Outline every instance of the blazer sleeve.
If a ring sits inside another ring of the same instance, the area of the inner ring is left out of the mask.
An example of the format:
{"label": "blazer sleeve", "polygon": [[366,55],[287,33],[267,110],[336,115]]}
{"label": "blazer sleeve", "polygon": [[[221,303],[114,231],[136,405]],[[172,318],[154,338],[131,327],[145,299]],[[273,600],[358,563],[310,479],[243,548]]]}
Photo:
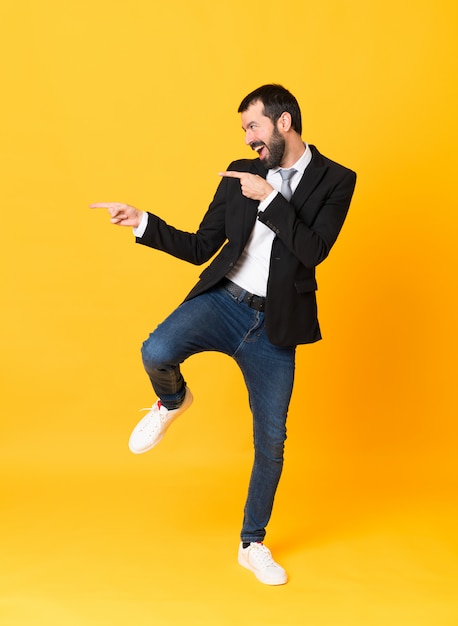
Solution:
{"label": "blazer sleeve", "polygon": [[200,265],[206,262],[213,256],[226,240],[225,221],[227,179],[222,179],[213,199],[196,232],[192,233],[175,228],[153,213],[148,213],[148,225],[142,237],[137,237],[136,242],[143,245],[160,250],[180,259],[184,260],[196,265]]}
{"label": "blazer sleeve", "polygon": [[317,189],[305,203],[304,207],[294,207],[294,196],[289,202],[279,193],[258,219],[274,231],[278,237],[284,244],[300,261],[305,267],[312,268],[321,263],[328,255],[341,229],[346,217],[353,193],[356,181],[356,174],[352,171],[339,165],[335,164],[327,169]]}

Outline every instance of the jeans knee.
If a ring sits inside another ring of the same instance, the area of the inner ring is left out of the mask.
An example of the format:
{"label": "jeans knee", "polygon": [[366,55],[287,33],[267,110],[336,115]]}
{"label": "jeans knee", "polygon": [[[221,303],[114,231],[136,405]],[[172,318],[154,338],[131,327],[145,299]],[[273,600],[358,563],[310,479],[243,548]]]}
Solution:
{"label": "jeans knee", "polygon": [[278,463],[282,463],[284,456],[284,446],[286,435],[278,437],[263,437],[255,439],[255,450],[256,454],[259,454],[271,462]]}
{"label": "jeans knee", "polygon": [[169,361],[166,351],[163,349],[162,342],[158,341],[153,332],[143,343],[141,349],[141,354],[143,363],[146,369],[159,369]]}

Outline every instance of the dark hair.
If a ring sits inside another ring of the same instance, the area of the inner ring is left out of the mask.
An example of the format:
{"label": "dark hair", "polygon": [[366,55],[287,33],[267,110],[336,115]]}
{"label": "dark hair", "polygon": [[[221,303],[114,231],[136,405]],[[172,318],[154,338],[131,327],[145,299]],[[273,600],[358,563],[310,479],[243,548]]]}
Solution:
{"label": "dark hair", "polygon": [[302,128],[301,113],[299,105],[295,97],[286,89],[282,86],[277,84],[268,84],[258,88],[246,96],[242,101],[238,109],[239,113],[245,112],[249,107],[259,101],[263,102],[264,108],[264,115],[270,118],[274,126],[283,112],[287,112],[291,115],[292,123],[292,127],[298,134],[302,134]]}

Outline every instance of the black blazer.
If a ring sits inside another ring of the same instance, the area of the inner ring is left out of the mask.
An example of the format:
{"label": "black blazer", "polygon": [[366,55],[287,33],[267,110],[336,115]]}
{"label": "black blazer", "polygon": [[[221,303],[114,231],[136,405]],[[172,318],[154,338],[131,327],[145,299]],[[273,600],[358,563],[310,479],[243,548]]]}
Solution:
{"label": "black blazer", "polygon": [[[191,299],[217,285],[232,268],[242,253],[257,218],[276,233],[272,246],[265,312],[266,331],[271,342],[276,345],[287,346],[315,342],[321,338],[317,315],[315,267],[325,259],[336,240],[346,217],[356,182],[356,173],[322,156],[314,146],[310,146],[312,153],[312,159],[290,201],[278,194],[266,210],[258,215],[258,202],[242,196],[239,179],[223,178],[197,232],[189,233],[175,229],[157,216],[150,214],[146,231],[137,242],[163,251],[194,264],[204,264],[223,246],[219,253],[202,273],[198,282],[185,299]],[[266,178],[267,172],[259,159],[234,161],[228,169],[238,171],[246,171]]]}

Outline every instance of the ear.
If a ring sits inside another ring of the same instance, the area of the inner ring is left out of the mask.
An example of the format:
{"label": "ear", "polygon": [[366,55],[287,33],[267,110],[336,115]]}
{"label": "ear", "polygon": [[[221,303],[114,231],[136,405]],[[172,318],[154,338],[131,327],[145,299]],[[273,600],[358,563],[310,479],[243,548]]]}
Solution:
{"label": "ear", "polygon": [[277,122],[277,127],[279,131],[287,132],[291,129],[292,121],[291,114],[287,112],[283,112],[280,116]]}

